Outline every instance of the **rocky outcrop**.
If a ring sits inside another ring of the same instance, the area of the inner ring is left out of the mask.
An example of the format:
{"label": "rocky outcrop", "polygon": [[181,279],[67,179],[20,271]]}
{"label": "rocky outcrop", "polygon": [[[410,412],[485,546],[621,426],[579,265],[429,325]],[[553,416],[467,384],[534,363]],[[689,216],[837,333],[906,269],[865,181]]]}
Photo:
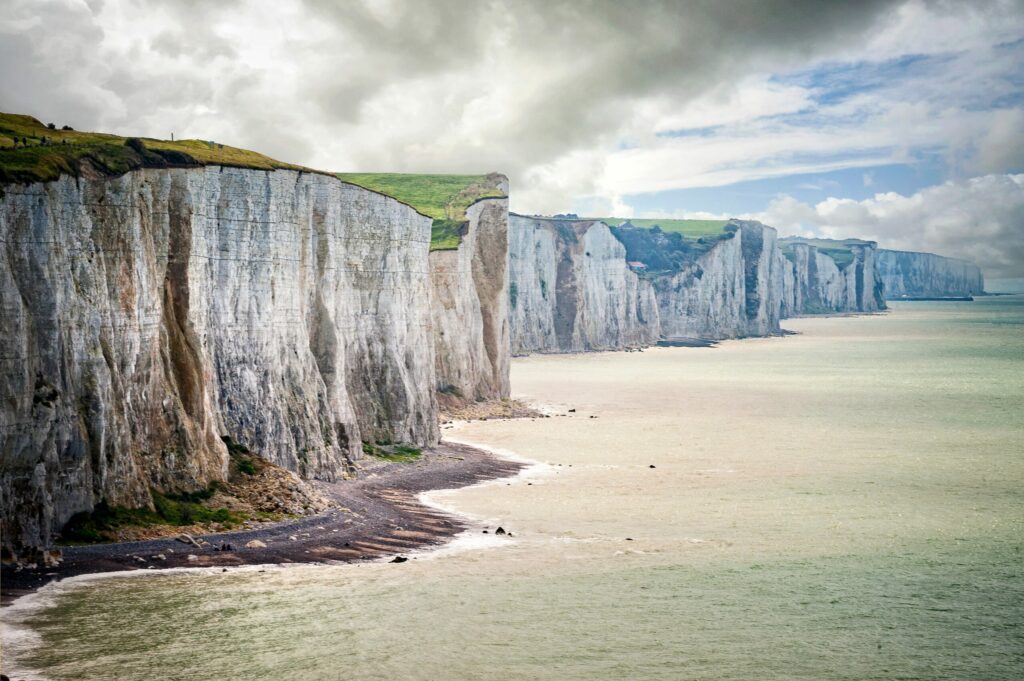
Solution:
{"label": "rocky outcrop", "polygon": [[[429,255],[437,388],[443,393],[469,402],[509,397],[508,240],[508,198],[490,198],[477,201],[466,210],[468,223],[458,250],[434,250]],[[501,189],[507,194],[507,180],[501,177]]]}
{"label": "rocky outcrop", "polygon": [[862,241],[844,250],[842,265],[812,245],[780,242],[774,229],[755,221],[731,220],[720,238],[704,244],[705,251],[689,256],[675,271],[635,274],[628,266],[626,249],[603,223],[591,220],[512,217],[510,229],[510,316],[514,354],[616,349],[647,345],[659,340],[714,340],[779,334],[781,319],[801,314],[877,310],[885,307],[875,269],[875,245]]}
{"label": "rocky outcrop", "polygon": [[686,338],[719,339],[772,335],[781,332],[780,320],[792,312],[794,280],[792,268],[779,249],[776,231],[758,222],[733,220],[733,238],[721,240],[707,252],[675,274],[655,278],[654,285],[659,305],[662,333],[666,339]]}
{"label": "rocky outcrop", "polygon": [[[276,464],[311,478],[336,479],[360,456],[362,440],[406,441],[429,445],[438,439],[434,343],[428,254],[431,220],[394,200],[323,175],[286,170],[268,171],[213,167],[135,171],[113,179],[62,177],[55,182],[5,186],[0,201],[0,340],[3,348],[0,369],[0,500],[5,548],[46,545],[70,516],[99,502],[132,507],[148,505],[151,487],[166,492],[193,490],[225,476],[228,457],[220,436],[229,435]],[[492,320],[481,324],[482,345],[491,365],[480,369],[483,383],[501,388],[500,329],[492,321],[501,316],[501,284],[478,284],[483,271],[472,269],[478,299]],[[477,223],[503,211],[492,203],[478,207]],[[496,232],[472,245],[478,252],[502,237]]]}
{"label": "rocky outcrop", "polygon": [[612,349],[648,345],[659,338],[658,312],[652,286],[627,267],[625,248],[612,234],[607,225],[596,221],[537,218],[512,215],[510,219],[509,246],[509,311],[512,351],[515,355],[536,352],[571,352]]}
{"label": "rocky outcrop", "polygon": [[927,253],[887,250],[878,250],[878,269],[887,299],[898,299],[902,297],[960,297],[984,294],[984,280],[980,268],[971,262]]}
{"label": "rocky outcrop", "polygon": [[849,245],[847,256],[841,264],[832,257],[822,252],[815,246],[804,242],[793,241],[786,244],[785,251],[792,265],[795,285],[792,293],[791,314],[824,314],[842,312],[870,312],[885,309],[885,302],[877,270],[877,250],[872,242]]}

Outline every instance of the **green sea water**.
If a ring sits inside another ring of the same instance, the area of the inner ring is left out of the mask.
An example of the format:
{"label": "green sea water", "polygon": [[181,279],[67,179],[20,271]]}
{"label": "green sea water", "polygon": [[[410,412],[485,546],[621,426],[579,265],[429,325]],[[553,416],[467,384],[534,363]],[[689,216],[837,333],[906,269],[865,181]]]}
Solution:
{"label": "green sea water", "polygon": [[[115,577],[64,583],[4,611],[4,666],[24,678],[71,679],[906,679],[1020,679],[1024,672],[1024,295],[957,303],[896,303],[888,315],[786,321],[797,336],[729,342],[712,349],[665,348],[636,353],[533,357],[513,362],[513,392],[552,409],[553,418],[466,424],[444,434],[543,462],[517,479],[428,496],[430,501],[469,515],[481,524],[451,547],[399,565],[314,566]],[[513,531],[514,537],[494,537],[497,524]]]}

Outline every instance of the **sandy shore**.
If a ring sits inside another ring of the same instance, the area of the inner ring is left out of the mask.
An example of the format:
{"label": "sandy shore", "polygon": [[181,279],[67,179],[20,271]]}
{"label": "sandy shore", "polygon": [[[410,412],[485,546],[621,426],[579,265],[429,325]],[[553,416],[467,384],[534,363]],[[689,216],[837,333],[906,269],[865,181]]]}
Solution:
{"label": "sandy shore", "polygon": [[[182,567],[203,567],[253,565],[258,564],[351,562],[377,559],[443,543],[468,527],[464,520],[420,503],[417,497],[422,492],[463,487],[487,480],[515,475],[524,467],[523,463],[500,459],[479,449],[445,441],[416,462],[376,467],[361,479],[330,484],[318,483],[320,490],[338,502],[342,508],[299,519],[268,524],[254,529],[196,536],[206,542],[201,548],[171,538],[64,548],[63,561],[58,567],[16,570],[11,566],[3,566],[0,575],[0,593],[3,605],[50,582],[82,574]],[[249,549],[245,545],[256,539],[267,546]],[[224,544],[230,544],[230,550],[216,550]]]}

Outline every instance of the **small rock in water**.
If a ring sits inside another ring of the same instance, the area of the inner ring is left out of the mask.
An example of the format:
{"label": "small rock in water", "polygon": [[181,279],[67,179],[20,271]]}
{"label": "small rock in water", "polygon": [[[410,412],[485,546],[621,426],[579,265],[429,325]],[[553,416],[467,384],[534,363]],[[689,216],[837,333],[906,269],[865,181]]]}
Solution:
{"label": "small rock in water", "polygon": [[245,546],[247,548],[266,548],[267,545],[263,542],[257,539],[255,539],[246,543]]}
{"label": "small rock in water", "polygon": [[504,528],[499,526],[496,530],[495,533],[497,535],[505,535],[506,533],[507,532],[503,529]]}
{"label": "small rock in water", "polygon": [[626,541],[634,541],[634,539],[630,537],[625,538]]}
{"label": "small rock in water", "polygon": [[588,418],[594,419],[599,418],[595,415],[590,415],[590,417]]}
{"label": "small rock in water", "polygon": [[228,571],[227,568],[222,568],[222,572],[226,572]]}
{"label": "small rock in water", "polygon": [[576,409],[574,408],[568,410],[568,413],[575,413],[576,411]]}
{"label": "small rock in water", "polygon": [[406,562],[409,558],[402,556],[397,556],[390,561],[392,563],[402,563]]}
{"label": "small rock in water", "polygon": [[484,529],[482,532],[482,533],[487,534],[489,533],[488,530]]}
{"label": "small rock in water", "polygon": [[648,466],[650,467],[648,468],[655,469],[656,467],[656,466],[652,464]]}

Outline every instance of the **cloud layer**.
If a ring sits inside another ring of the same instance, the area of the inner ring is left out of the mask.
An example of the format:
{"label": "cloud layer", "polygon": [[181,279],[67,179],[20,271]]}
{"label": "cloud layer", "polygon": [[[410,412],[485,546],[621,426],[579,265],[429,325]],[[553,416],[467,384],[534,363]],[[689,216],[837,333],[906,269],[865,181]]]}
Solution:
{"label": "cloud layer", "polygon": [[[725,186],[744,180],[916,161],[941,156],[956,187],[973,175],[1021,173],[1024,155],[1024,8],[1020,0],[981,0],[971,3],[877,0],[846,3],[811,0],[744,0],[713,2],[586,0],[293,0],[289,1],[9,0],[0,16],[0,110],[23,112],[74,127],[162,137],[197,137],[252,148],[284,160],[326,169],[425,172],[506,172],[512,180],[514,210],[557,213],[583,201],[597,210],[628,213],[627,195],[668,189]],[[963,218],[981,225],[983,214]]]}
{"label": "cloud layer", "polygon": [[796,234],[841,238],[854,236],[878,241],[882,247],[904,250],[921,250],[974,261],[991,277],[1024,277],[1024,174],[1011,175],[989,175],[933,186],[909,196],[892,193],[881,193],[862,201],[831,198],[812,206],[785,196],[774,200],[765,211],[753,217],[775,226],[784,234]]}

